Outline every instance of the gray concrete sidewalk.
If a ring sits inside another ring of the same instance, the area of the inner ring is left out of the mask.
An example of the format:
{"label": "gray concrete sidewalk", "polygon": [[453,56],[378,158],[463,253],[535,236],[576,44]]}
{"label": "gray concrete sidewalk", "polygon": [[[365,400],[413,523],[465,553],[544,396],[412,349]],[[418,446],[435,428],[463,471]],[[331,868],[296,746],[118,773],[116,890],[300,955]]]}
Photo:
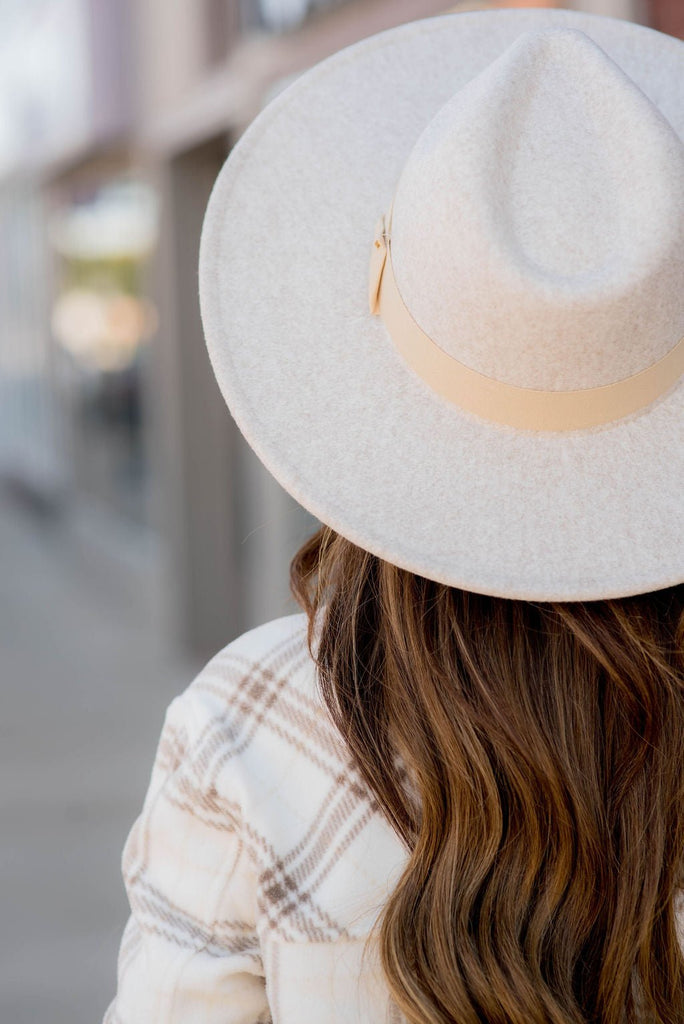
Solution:
{"label": "gray concrete sidewalk", "polygon": [[84,533],[35,516],[0,494],[0,822],[0,1021],[7,1024],[98,1024],[115,993],[117,952],[128,910],[120,869],[122,847],[144,797],[166,706],[189,682],[202,665],[176,656],[161,642],[154,551],[132,549],[123,536],[101,544],[84,542]]}

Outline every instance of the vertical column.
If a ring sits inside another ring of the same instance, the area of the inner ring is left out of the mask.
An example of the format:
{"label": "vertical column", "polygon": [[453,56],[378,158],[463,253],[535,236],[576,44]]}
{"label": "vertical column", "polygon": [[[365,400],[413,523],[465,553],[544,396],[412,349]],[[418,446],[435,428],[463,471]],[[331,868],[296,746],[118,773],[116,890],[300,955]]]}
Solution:
{"label": "vertical column", "polygon": [[684,3],[680,0],[650,0],[650,23],[651,27],[679,38],[684,39]]}
{"label": "vertical column", "polygon": [[227,152],[223,139],[215,139],[171,157],[161,168],[162,216],[157,290],[160,303],[160,328],[150,369],[149,389],[152,403],[151,456],[153,467],[152,515],[160,527],[167,554],[164,591],[168,625],[181,645],[207,658],[240,633],[271,618],[298,610],[288,593],[288,564],[297,546],[319,525],[274,481],[247,444],[230,415],[212,371],[203,334],[198,302],[198,256],[201,227],[210,191]]}
{"label": "vertical column", "polygon": [[225,155],[225,144],[216,139],[168,158],[160,167],[162,215],[157,273],[160,310],[160,327],[150,368],[149,390],[152,410],[150,427],[153,470],[152,514],[161,531],[166,557],[164,595],[169,628],[179,645],[207,658],[239,632],[241,626],[240,593],[234,546],[236,496],[232,476],[234,427],[214,378],[207,355],[199,312],[197,273],[200,232],[209,193]]}

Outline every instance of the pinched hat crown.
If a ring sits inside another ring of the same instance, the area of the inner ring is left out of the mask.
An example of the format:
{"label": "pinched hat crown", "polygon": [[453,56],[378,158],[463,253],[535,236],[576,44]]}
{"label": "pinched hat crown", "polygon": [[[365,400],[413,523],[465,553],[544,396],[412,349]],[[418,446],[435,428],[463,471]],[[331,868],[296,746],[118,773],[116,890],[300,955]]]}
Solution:
{"label": "pinched hat crown", "polygon": [[[598,388],[642,372],[672,352],[684,334],[684,145],[666,119],[622,69],[587,34],[571,28],[548,28],[525,33],[466,85],[430,120],[410,153],[398,181],[391,209],[391,258],[397,289],[413,320],[449,356],[495,381],[530,389],[567,390]],[[678,378],[684,366],[672,358],[657,390]]]}

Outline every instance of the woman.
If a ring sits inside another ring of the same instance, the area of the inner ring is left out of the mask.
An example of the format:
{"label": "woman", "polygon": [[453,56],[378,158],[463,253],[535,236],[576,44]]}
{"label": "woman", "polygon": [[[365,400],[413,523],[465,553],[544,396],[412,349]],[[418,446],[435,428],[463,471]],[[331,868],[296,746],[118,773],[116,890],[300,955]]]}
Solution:
{"label": "woman", "polygon": [[210,198],[200,252],[200,298],[210,358],[224,396],[249,443],[281,483],[325,525],[293,558],[290,583],[304,613],[273,620],[239,637],[218,653],[168,709],[145,804],[125,844],[123,870],[132,912],[121,946],[117,995],[105,1024],[406,1021],[417,1024],[668,1024],[684,1021],[684,960],[678,934],[684,851],[684,436],[684,44],[642,27],[564,10],[456,14],[413,23],[348,48],[304,74],[259,115],[230,155]]}

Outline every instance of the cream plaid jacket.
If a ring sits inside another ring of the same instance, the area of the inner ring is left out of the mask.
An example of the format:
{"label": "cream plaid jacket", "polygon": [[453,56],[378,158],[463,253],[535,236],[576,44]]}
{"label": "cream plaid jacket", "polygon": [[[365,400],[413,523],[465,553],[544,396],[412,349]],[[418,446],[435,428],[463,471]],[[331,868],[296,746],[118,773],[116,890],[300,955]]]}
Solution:
{"label": "cream plaid jacket", "polygon": [[317,693],[313,662],[306,648],[306,616],[302,613],[273,620],[239,637],[215,655],[167,709],[145,801],[122,850],[122,872],[131,910],[119,950],[116,993],[102,1024],[376,1024],[403,1020],[391,1001],[373,950],[362,960],[363,942],[405,863],[406,853],[354,766]]}

